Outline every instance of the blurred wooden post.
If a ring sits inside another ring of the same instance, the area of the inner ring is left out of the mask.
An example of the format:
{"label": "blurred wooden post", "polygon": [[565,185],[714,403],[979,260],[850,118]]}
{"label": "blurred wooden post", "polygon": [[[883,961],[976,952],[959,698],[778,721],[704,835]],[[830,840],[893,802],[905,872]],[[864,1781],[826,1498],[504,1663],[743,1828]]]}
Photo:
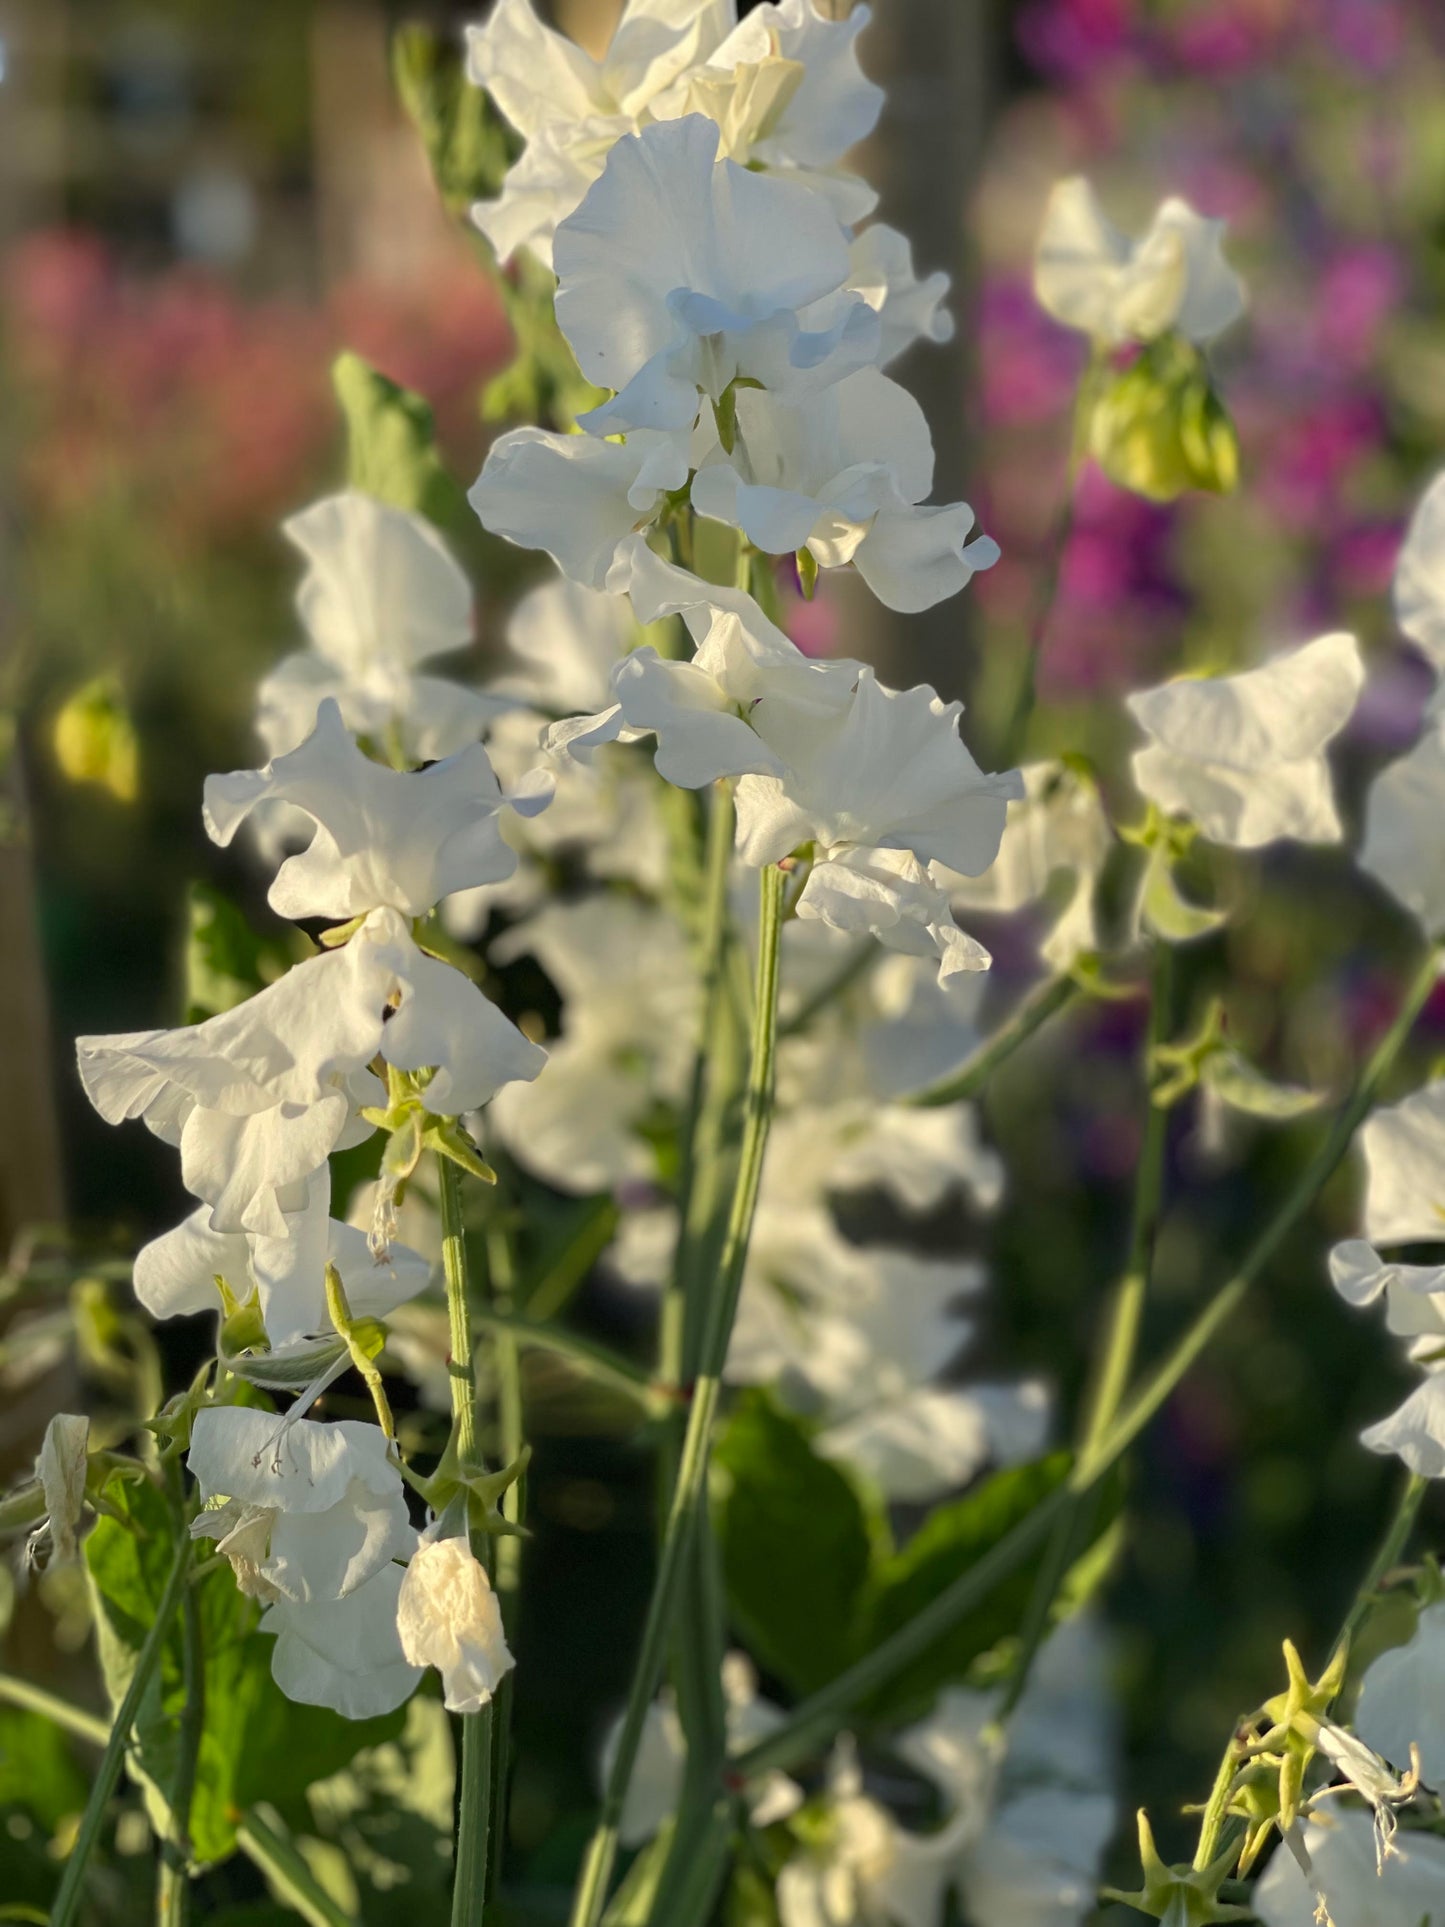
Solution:
{"label": "blurred wooden post", "polygon": [[[56,1224],[64,1215],[62,1155],[56,1108],[50,1022],[35,899],[35,883],[20,751],[0,741],[0,1007],[6,1021],[3,1099],[0,1103],[0,1264],[17,1234],[28,1225]],[[64,59],[68,8],[58,0],[55,4],[0,7],[5,70],[0,127],[0,249],[38,222],[58,216],[64,117]],[[15,710],[24,707],[23,669],[17,658],[18,611],[12,602],[16,572],[0,554],[0,735],[8,736]],[[13,490],[14,453],[8,433],[0,447],[0,489]],[[6,526],[14,526],[13,505],[7,504]]]}
{"label": "blurred wooden post", "polygon": [[[856,164],[881,192],[877,215],[909,237],[920,276],[941,268],[952,277],[956,336],[948,346],[921,344],[890,371],[919,399],[932,429],[936,453],[934,501],[971,500],[977,407],[973,391],[977,271],[967,217],[984,154],[993,92],[991,70],[996,10],[983,0],[876,0],[873,20],[861,39],[862,66],[888,93],[878,129],[856,156]],[[899,616],[881,607],[854,577],[844,582],[842,651],[876,663],[886,678],[904,684],[926,678],[946,697],[958,696],[970,682],[971,608],[968,590],[917,616]],[[830,0],[834,14],[848,12],[852,0]]]}

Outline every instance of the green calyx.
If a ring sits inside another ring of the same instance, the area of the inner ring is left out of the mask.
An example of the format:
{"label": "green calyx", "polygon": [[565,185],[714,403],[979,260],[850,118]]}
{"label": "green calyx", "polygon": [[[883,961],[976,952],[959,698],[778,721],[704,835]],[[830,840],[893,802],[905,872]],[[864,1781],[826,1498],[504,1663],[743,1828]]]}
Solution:
{"label": "green calyx", "polygon": [[1145,346],[1128,368],[1104,374],[1093,388],[1084,429],[1088,451],[1110,480],[1148,499],[1167,503],[1193,489],[1219,494],[1231,493],[1238,483],[1239,453],[1235,428],[1212,383],[1206,361],[1198,349],[1178,335],[1169,334]]}
{"label": "green calyx", "polygon": [[1165,1864],[1158,1853],[1147,1814],[1142,1808],[1137,1816],[1143,1885],[1137,1892],[1103,1889],[1103,1897],[1129,1906],[1172,1927],[1212,1927],[1213,1923],[1252,1920],[1250,1908],[1220,1901],[1220,1891],[1233,1866],[1237,1850],[1231,1845],[1203,1870]]}
{"label": "green calyx", "polygon": [[515,1459],[492,1474],[462,1463],[453,1435],[433,1474],[424,1478],[403,1468],[406,1480],[439,1519],[452,1510],[465,1512],[468,1529],[497,1537],[526,1537],[525,1529],[506,1519],[499,1510],[502,1497],[524,1474],[531,1458],[531,1446],[524,1446]]}

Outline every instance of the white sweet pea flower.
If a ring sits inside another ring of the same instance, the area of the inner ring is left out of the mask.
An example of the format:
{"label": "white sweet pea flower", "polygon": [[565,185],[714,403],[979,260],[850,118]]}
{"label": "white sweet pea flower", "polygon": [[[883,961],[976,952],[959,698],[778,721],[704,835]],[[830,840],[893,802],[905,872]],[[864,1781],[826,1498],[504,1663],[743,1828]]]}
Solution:
{"label": "white sweet pea flower", "polygon": [[886,1808],[865,1792],[850,1743],[839,1743],[830,1766],[828,1820],[816,1841],[786,1862],[777,1879],[776,1896],[781,1927],[937,1927],[947,1894],[954,1884],[955,1865],[974,1818],[971,1812],[956,1814],[936,1833],[922,1834],[903,1828]]}
{"label": "white sweet pea flower", "polygon": [[492,444],[468,498],[484,527],[520,547],[545,551],[568,578],[591,589],[626,593],[641,531],[654,520],[668,493],[686,486],[689,472],[688,457],[671,435],[661,431],[634,431],[621,443],[582,434],[562,434],[524,426],[501,436]]}
{"label": "white sweet pea flower", "polygon": [[257,728],[271,757],[293,750],[311,734],[322,701],[334,699],[348,728],[384,747],[396,742],[410,762],[431,762],[478,740],[496,709],[495,699],[451,680],[419,673],[421,663],[470,647],[475,634],[472,587],[436,529],[424,518],[353,489],[321,499],[281,525],[309,565],[297,593],[297,606],[312,646],[284,658],[260,685]]}
{"label": "white sweet pea flower", "polygon": [[1362,869],[1377,879],[1420,923],[1432,938],[1445,930],[1445,850],[1438,832],[1441,811],[1445,806],[1445,716],[1437,715],[1429,720],[1418,742],[1407,753],[1387,766],[1372,782],[1366,800],[1364,834],[1358,860]]}
{"label": "white sweet pea flower", "polygon": [[617,661],[638,642],[637,626],[627,602],[615,595],[585,587],[560,576],[528,591],[515,606],[507,623],[506,640],[514,665],[492,687],[540,712],[563,715],[600,709],[611,701],[611,673]]}
{"label": "white sweet pea flower", "polygon": [[134,1282],[137,1298],[154,1319],[219,1310],[216,1278],[221,1277],[242,1302],[254,1287],[272,1346],[283,1346],[329,1329],[325,1287],[326,1267],[335,1265],[354,1316],[381,1318],[425,1289],[433,1272],[429,1261],[404,1245],[391,1243],[383,1259],[374,1254],[364,1230],[329,1218],[330,1172],[324,1165],[309,1178],[304,1208],[287,1216],[282,1238],[213,1230],[210,1209],[203,1204],[176,1227],[145,1245],[135,1259]]}
{"label": "white sweet pea flower", "polygon": [[641,126],[652,99],[722,42],[735,17],[729,0],[628,0],[609,44],[599,60],[540,21],[529,0],[498,0],[483,24],[467,28],[467,76],[490,94],[496,106],[528,145],[508,176],[500,200],[476,204],[472,215],[503,261],[524,245],[550,266],[552,233],[582,198],[616,140]]}
{"label": "white sweet pea flower", "polygon": [[1115,842],[1095,784],[1063,763],[1043,762],[1025,766],[1020,772],[1025,794],[1010,804],[997,860],[978,878],[945,876],[947,891],[955,906],[1009,914],[1044,898],[1052,879],[1062,871],[1073,879],[1073,892],[1041,946],[1041,955],[1054,969],[1065,969],[1081,954],[1098,946],[1095,896],[1100,875]]}
{"label": "white sweet pea flower", "polygon": [[37,1564],[43,1551],[48,1566],[73,1564],[79,1556],[79,1530],[84,1512],[89,1442],[89,1418],[59,1412],[49,1419],[33,1471],[40,1485],[45,1505],[45,1518],[26,1540],[24,1555],[27,1566]]}
{"label": "white sweet pea flower", "polygon": [[1377,1866],[1372,1818],[1367,1812],[1339,1808],[1316,1812],[1303,1826],[1302,1846],[1311,1870],[1307,1875],[1287,1845],[1277,1848],[1254,1890],[1250,1903],[1265,1927],[1317,1927],[1322,1916],[1336,1927],[1424,1927],[1440,1914],[1445,1893],[1445,1841],[1419,1834],[1397,1835],[1392,1853],[1382,1866]]}
{"label": "white sweet pea flower", "polygon": [[646,646],[624,658],[612,675],[616,703],[607,711],[554,726],[546,741],[575,755],[624,736],[656,734],[656,765],[665,779],[690,789],[735,774],[738,853],[751,866],[772,863],[812,841],[816,859],[798,904],[798,914],[845,931],[870,933],[890,948],[939,959],[940,980],[988,966],[988,954],[955,926],[947,897],[927,867],[934,860],[968,876],[984,871],[997,853],[1009,798],[1023,794],[1017,772],[987,777],[975,764],[957,733],[962,704],[946,704],[926,685],[901,693],[878,683],[869,667],[847,660],[818,663],[803,656],[745,594],[705,586],[655,564],[644,600],[648,613],[681,612],[699,646],[690,663],[665,659]]}
{"label": "white sweet pea flower", "polygon": [[1173,329],[1198,345],[1205,343],[1233,324],[1246,308],[1243,284],[1222,254],[1225,222],[1202,218],[1182,199],[1170,198],[1161,205],[1144,237],[1134,242],[1107,219],[1088,180],[1076,175],[1057,183],[1051,193],[1035,255],[1034,288],[1039,304],[1056,319],[1110,347],[1129,341],[1148,342]]}
{"label": "white sweet pea flower", "polygon": [[1366,1669],[1353,1722],[1366,1744],[1390,1762],[1402,1766],[1417,1755],[1423,1780],[1436,1789],[1445,1784],[1445,1653],[1445,1602],[1423,1608],[1409,1642],[1380,1654]]}
{"label": "white sweet pea flower", "polygon": [[190,1526],[194,1537],[216,1540],[218,1550],[232,1561],[241,1590],[266,1602],[284,1598],[303,1604],[346,1598],[414,1545],[401,1476],[381,1428],[349,1420],[326,1424],[300,1419],[283,1420],[250,1407],[204,1408],[195,1416],[187,1462],[206,1505]]}
{"label": "white sweet pea flower", "polygon": [[1373,1243],[1386,1245],[1445,1240],[1445,1080],[1437,1080],[1393,1105],[1380,1108],[1370,1116],[1359,1135],[1367,1173],[1364,1215],[1364,1236]]}
{"label": "white sweet pea flower", "polygon": [[878,365],[885,368],[916,342],[925,339],[938,344],[949,342],[955,334],[955,317],[944,304],[950,291],[949,276],[939,270],[921,279],[915,274],[911,245],[906,236],[884,222],[874,222],[856,236],[851,245],[848,287],[857,291],[880,315],[881,335]]}
{"label": "white sweet pea flower", "polygon": [[1394,602],[1400,627],[1424,654],[1438,678],[1445,670],[1445,472],[1434,478],[1416,507],[1397,561],[1394,580]]}
{"label": "white sweet pea flower", "polygon": [[1387,1261],[1365,1240],[1349,1240],[1335,1247],[1329,1255],[1330,1279],[1345,1301],[1361,1309],[1385,1297],[1387,1329],[1400,1337],[1434,1340],[1438,1347],[1445,1347],[1445,1265],[1413,1265]]}
{"label": "white sweet pea flower", "polygon": [[730,453],[718,442],[702,459],[692,484],[691,502],[699,514],[739,527],[759,550],[780,555],[807,549],[820,568],[853,566],[888,608],[915,614],[960,591],[976,573],[998,560],[998,545],[985,535],[970,539],[975,518],[968,504],[924,505],[933,484],[933,446],[926,419],[908,392],[873,368],[864,368],[793,407],[756,388],[736,393],[736,441]]}
{"label": "white sweet pea flower", "polygon": [[1165,812],[1191,818],[1210,841],[1238,848],[1256,848],[1282,838],[1319,843],[1336,842],[1342,835],[1324,749],[1350,718],[1363,681],[1363,668],[1355,638],[1338,633],[1324,636],[1253,670],[1226,677],[1177,680],[1127,698],[1127,707],[1152,740],[1132,758],[1134,779],[1141,792]]}
{"label": "white sweet pea flower", "polygon": [[668,911],[610,891],[567,904],[551,903],[492,945],[491,956],[500,963],[522,955],[534,955],[564,999],[563,1035],[549,1047],[547,1078],[500,1093],[490,1112],[491,1126],[525,1166],[565,1191],[603,1191],[627,1179],[655,1176],[656,1152],[637,1131],[659,1101],[680,1103],[686,1092],[696,1041],[697,979],[685,930]]}
{"label": "white sweet pea flower", "polygon": [[[617,142],[598,181],[554,238],[557,321],[588,380],[619,392],[581,420],[594,435],[657,429],[679,435],[685,451],[702,400],[718,405],[734,382],[752,383],[783,399],[817,390],[876,360],[880,336],[878,316],[862,296],[843,290],[850,268],[847,239],[828,206],[805,188],[718,160],[719,129],[713,121],[694,115]],[[811,327],[798,315],[831,296]]]}
{"label": "white sweet pea flower", "polygon": [[516,868],[516,853],[501,839],[499,815],[505,805],[529,815],[547,807],[552,781],[541,773],[520,793],[504,798],[485,750],[477,743],[422,771],[401,773],[368,759],[347,729],[334,700],[322,703],[312,735],[299,747],[258,770],[210,776],[205,783],[204,821],[212,840],[225,846],[257,805],[284,804],[310,818],[316,830],[307,848],[282,862],[267,898],[278,914],[297,919],[316,917],[345,921],[385,906],[409,918],[423,917],[451,892],[504,880]]}
{"label": "white sweet pea flower", "polygon": [[465,1538],[438,1536],[433,1532],[423,1535],[407,1566],[398,1601],[396,1624],[406,1659],[417,1667],[435,1666],[442,1675],[445,1705],[453,1713],[474,1713],[490,1701],[502,1677],[516,1664],[505,1640],[500,1605],[484,1567],[478,1562]]}
{"label": "white sweet pea flower", "polygon": [[404,916],[391,909],[373,911],[345,945],[301,963],[245,1003],[193,1027],[77,1040],[81,1079],[94,1106],[111,1124],[139,1116],[164,1141],[180,1146],[185,1187],[211,1207],[214,1231],[251,1231],[276,1240],[288,1237],[286,1215],[306,1208],[310,1178],[334,1150],[362,1141],[372,1130],[358,1110],[385,1102],[384,1087],[368,1067],[378,1053],[399,1070],[436,1072],[427,1088],[428,1105],[439,1115],[457,1115],[485,1104],[504,1082],[538,1075],[545,1058],[464,975],[419,950]]}
{"label": "white sweet pea flower", "polygon": [[803,184],[826,200],[839,221],[849,226],[868,214],[878,198],[867,184],[839,166],[846,153],[872,132],[883,103],[883,90],[862,76],[855,41],[872,16],[868,7],[854,7],[842,18],[827,18],[811,0],[763,0],[698,67],[692,68],[649,104],[658,120],[698,112],[720,123],[724,152],[750,169],[774,172]]}
{"label": "white sweet pea flower", "polygon": [[838,221],[851,224],[868,213],[877,199],[871,188],[838,165],[845,153],[872,129],[883,95],[858,69],[855,42],[870,13],[860,6],[845,20],[828,19],[811,0],[782,0],[756,7],[739,26],[735,0],[628,0],[608,48],[596,59],[540,23],[527,0],[500,0],[484,24],[468,29],[468,70],[528,144],[504,182],[501,198],[475,206],[473,216],[503,260],[523,246],[551,265],[554,234],[599,176],[616,142],[656,122],[701,115],[717,123],[726,157],[755,172],[775,172],[824,196]]}
{"label": "white sweet pea flower", "polygon": [[[624,1847],[636,1847],[654,1837],[677,1810],[683,1786],[688,1751],[674,1697],[667,1688],[647,1710],[619,1827],[619,1837]],[[739,1754],[768,1735],[784,1720],[783,1711],[758,1693],[757,1673],[745,1654],[733,1650],[724,1656],[721,1672],[728,1751]],[[749,1812],[754,1826],[765,1827],[789,1816],[803,1801],[802,1789],[784,1774],[773,1771],[748,1791]],[[620,1716],[609,1729],[599,1761],[600,1776],[605,1782],[616,1754],[622,1723]]]}
{"label": "white sweet pea flower", "polygon": [[258,1629],[275,1637],[271,1671],[278,1686],[293,1702],[327,1707],[349,1719],[370,1719],[392,1711],[411,1696],[424,1672],[406,1661],[396,1625],[403,1571],[390,1563],[344,1597],[300,1602],[283,1597],[268,1605]]}

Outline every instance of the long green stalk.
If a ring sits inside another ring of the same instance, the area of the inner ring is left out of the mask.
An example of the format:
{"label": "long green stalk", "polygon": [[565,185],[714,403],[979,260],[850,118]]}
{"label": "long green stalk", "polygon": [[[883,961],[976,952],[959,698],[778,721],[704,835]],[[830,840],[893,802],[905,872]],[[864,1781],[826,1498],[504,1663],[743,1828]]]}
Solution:
{"label": "long green stalk", "polygon": [[[194,1585],[186,1584],[180,1604],[183,1700],[179,1711],[175,1768],[169,1793],[170,1833],[161,1843],[157,1895],[157,1927],[185,1927],[190,1911],[191,1814],[205,1714],[205,1680],[199,1600]],[[184,1480],[178,1461],[168,1466],[168,1484],[178,1535],[189,1537]]]}
{"label": "long green stalk", "polygon": [[102,1758],[52,1910],[52,1927],[72,1927],[80,1909],[89,1859],[97,1843],[107,1807],[117,1785],[132,1732],[143,1699],[160,1659],[174,1616],[185,1591],[191,1544],[188,1533],[180,1537],[155,1615],[136,1660],[134,1672],[114,1718]]}
{"label": "long green stalk", "polygon": [[[484,1308],[474,1312],[473,1324],[479,1329],[509,1340],[512,1350],[536,1348],[566,1359],[581,1373],[620,1392],[658,1414],[671,1407],[676,1400],[641,1367],[602,1344],[565,1328]],[[516,1429],[503,1418],[500,1451],[503,1463],[510,1463],[506,1440]]]}
{"label": "long green stalk", "polygon": [[[512,1243],[503,1222],[491,1222],[486,1235],[488,1303],[502,1321],[494,1331],[492,1360],[497,1402],[498,1456],[502,1465],[514,1465],[523,1453],[524,1433],[519,1340],[504,1322],[516,1303],[517,1282]],[[514,1672],[506,1672],[494,1693],[489,1833],[496,1846],[489,1869],[488,1898],[495,1901],[500,1878],[500,1865],[507,1829]],[[509,1535],[499,1538],[496,1549],[496,1584],[506,1632],[515,1641],[520,1597],[522,1537]],[[525,1503],[525,1472],[504,1491],[500,1508],[509,1525],[521,1527]]]}
{"label": "long green stalk", "polygon": [[762,872],[753,1038],[743,1137],[723,1256],[703,1327],[699,1371],[690,1405],[678,1474],[663,1536],[653,1590],[615,1755],[607,1779],[600,1816],[585,1858],[571,1916],[572,1927],[596,1927],[604,1908],[618,1847],[618,1828],[646,1717],[660,1681],[689,1552],[705,1489],[713,1426],[720,1398],[721,1378],[751,1237],[773,1106],[783,874],[772,865]]}
{"label": "long green stalk", "polygon": [[1305,1214],[1336,1169],[1439,976],[1440,954],[1432,949],[1411,984],[1396,1019],[1336,1117],[1325,1140],[1235,1274],[1208,1303],[1165,1358],[1075,1466],[1069,1480],[921,1612],[860,1661],[794,1709],[776,1730],[733,1762],[738,1772],[751,1779],[769,1770],[793,1767],[830,1738],[855,1706],[884,1685],[984,1598],[1026,1558],[1075,1496],[1091,1490],[1151,1420],[1248,1293],[1285,1238]]}
{"label": "long green stalk", "polygon": [[[470,1281],[457,1166],[438,1154],[437,1161],[443,1240],[443,1264],[448,1312],[454,1443],[462,1468],[477,1470],[477,1398],[473,1358]],[[481,1927],[487,1902],[487,1876],[491,1809],[492,1709],[490,1701],[477,1712],[462,1715],[462,1763],[454,1868],[452,1927]],[[473,1531],[472,1551],[484,1560],[487,1548]]]}
{"label": "long green stalk", "polygon": [[937,1084],[901,1101],[912,1106],[927,1108],[949,1105],[981,1094],[996,1069],[1050,1019],[1084,994],[1082,986],[1072,975],[1060,974],[1045,980],[1025,996],[1004,1023],[959,1068]]}
{"label": "long green stalk", "polygon": [[106,1721],[18,1677],[0,1674],[0,1701],[47,1719],[64,1731],[90,1745],[104,1749],[111,1734],[111,1727]]}
{"label": "long green stalk", "polygon": [[[1080,1438],[1080,1452],[1086,1452],[1113,1419],[1133,1369],[1161,1207],[1167,1113],[1152,1101],[1155,1054],[1168,1035],[1172,982],[1172,951],[1162,940],[1155,943],[1150,983],[1150,1002],[1143,1063],[1145,1117],[1131,1213],[1129,1245],[1123,1273],[1115,1287]],[[1085,1541],[1088,1501],[1086,1494],[1061,1515],[1050,1538],[1020,1632],[1020,1652],[1003,1701],[1000,1717],[1005,1719],[1019,1703],[1047,1632],[1054,1604],[1072,1561]]]}

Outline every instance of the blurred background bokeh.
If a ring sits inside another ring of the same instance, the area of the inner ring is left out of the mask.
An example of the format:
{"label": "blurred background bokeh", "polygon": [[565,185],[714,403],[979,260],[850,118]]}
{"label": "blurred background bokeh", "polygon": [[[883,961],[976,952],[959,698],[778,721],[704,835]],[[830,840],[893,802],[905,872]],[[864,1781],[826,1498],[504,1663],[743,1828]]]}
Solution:
{"label": "blurred background bokeh", "polygon": [[[206,844],[197,809],[204,774],[251,762],[255,682],[294,643],[293,566],[275,524],[340,477],[341,432],[328,367],[344,345],[432,403],[447,459],[469,481],[487,440],[478,396],[511,355],[504,305],[481,253],[444,213],[389,78],[388,37],[404,17],[455,30],[477,9],[322,0],[11,0],[0,9],[0,1004],[4,1014],[0,1240],[62,1222],[97,1251],[123,1252],[182,1213],[173,1158],[141,1131],[108,1132],[84,1105],[70,1066],[73,1035],[179,1021],[186,890],[220,880],[266,925],[256,876]],[[863,61],[891,94],[863,164],[924,269],[953,272],[960,329],[951,348],[921,347],[899,371],[930,411],[944,500],[961,487],[1004,550],[999,567],[923,619],[880,617],[831,581],[798,620],[804,646],[873,656],[894,680],[925,677],[971,704],[964,732],[986,754],[1006,714],[1065,490],[1070,408],[1084,350],[1032,304],[1029,261],[1046,190],[1060,173],[1087,171],[1121,225],[1137,225],[1172,191],[1227,221],[1251,310],[1216,358],[1243,450],[1239,492],[1155,507],[1085,471],[1044,648],[1033,748],[1087,752],[1127,817],[1120,692],[1187,666],[1227,667],[1335,626],[1359,631],[1373,675],[1342,764],[1347,801],[1381,757],[1410,741],[1426,690],[1389,614],[1389,571],[1413,497],[1445,453],[1445,15],[1432,0],[879,0]],[[1110,1588],[1126,1709],[1124,1811],[1147,1798],[1169,1839],[1180,1802],[1202,1796],[1232,1717],[1275,1688],[1283,1635],[1320,1657],[1378,1532],[1391,1472],[1354,1442],[1395,1393],[1393,1346],[1357,1324],[1324,1283],[1322,1239],[1350,1228],[1354,1180],[1344,1176],[1156,1428],[1133,1476],[1131,1547]],[[1010,1201],[973,1239],[995,1255],[988,1353],[1077,1393],[1103,1292],[1119,1260],[1140,1119],[1137,1010],[1104,1005],[1020,1058],[986,1106],[1010,1173]],[[647,1467],[624,1449],[559,1435],[542,1449],[517,1699],[523,1758],[514,1824],[523,1847],[579,1837],[601,1712],[619,1695],[646,1586]],[[1237,868],[1220,871],[1240,910],[1228,936],[1193,955],[1183,999],[1229,982],[1234,1033],[1284,1077],[1336,1087],[1388,1018],[1412,934],[1337,854],[1295,853],[1266,865],[1267,893]],[[1172,1333],[1240,1251],[1267,1200],[1309,1150],[1309,1128],[1224,1133],[1193,1117],[1177,1126],[1150,1342]],[[30,1455],[57,1385],[30,1368],[0,1388],[0,1452],[9,1471]],[[56,722],[79,697],[112,718],[109,758],[81,782]],[[983,930],[997,956],[1000,1009],[1033,967],[1026,932]],[[479,677],[501,642],[505,580],[483,581]],[[552,11],[581,37],[606,35],[610,0],[558,0]],[[1445,1005],[1427,1013],[1411,1077],[1445,1044]],[[53,1663],[22,1614],[8,1664]],[[0,1796],[25,1806],[25,1785],[0,1770]]]}

